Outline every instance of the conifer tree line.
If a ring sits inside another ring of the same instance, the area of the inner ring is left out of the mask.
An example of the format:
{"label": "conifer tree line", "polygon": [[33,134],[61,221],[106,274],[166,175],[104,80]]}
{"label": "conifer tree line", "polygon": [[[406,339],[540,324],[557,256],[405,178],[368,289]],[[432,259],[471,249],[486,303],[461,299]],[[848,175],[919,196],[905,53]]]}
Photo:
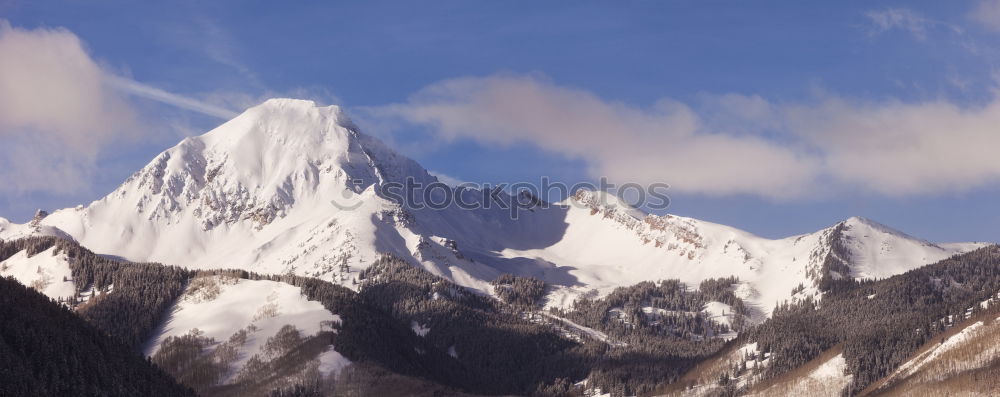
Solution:
{"label": "conifer tree line", "polygon": [[[13,241],[0,241],[0,262],[25,249],[32,256],[55,247],[54,254],[64,253],[69,259],[69,266],[76,289],[76,293],[69,305],[76,308],[76,313],[100,329],[134,347],[138,348],[147,340],[176,299],[182,294],[187,281],[192,273],[180,267],[149,263],[137,263],[118,260],[97,255],[74,242],[53,237],[31,237]],[[85,292],[91,296],[85,301],[82,296]],[[114,293],[105,293],[112,288]]]}
{"label": "conifer tree line", "polygon": [[544,281],[530,277],[522,277],[506,273],[501,275],[490,284],[494,287],[494,292],[503,302],[514,305],[528,308],[536,306],[546,293],[546,286]]}
{"label": "conifer tree line", "polygon": [[832,232],[827,238],[827,244],[830,250],[825,257],[821,266],[821,275],[814,275],[818,281],[817,286],[820,291],[825,292],[836,290],[848,290],[856,286],[857,282],[851,275],[852,270],[846,258],[850,258],[850,253],[849,249],[846,245],[849,238],[845,233],[849,228],[845,223],[841,223],[836,226]]}
{"label": "conifer tree line", "polygon": [[760,351],[771,353],[771,361],[762,374],[766,380],[798,367],[838,344],[843,346],[843,354],[853,379],[845,394],[853,395],[892,372],[913,355],[918,348],[958,322],[983,310],[997,310],[999,307],[983,308],[980,303],[996,296],[1000,289],[1000,246],[989,246],[882,280],[862,280],[851,284],[843,283],[830,291],[818,302],[810,298],[794,303],[781,304],[774,311],[771,318],[734,343],[757,341]]}
{"label": "conifer tree line", "polygon": [[159,369],[131,347],[107,335],[76,315],[63,305],[19,283],[13,278],[0,277],[0,396],[165,396],[195,396],[193,391],[177,383],[167,374]]}
{"label": "conifer tree line", "polygon": [[740,281],[734,277],[704,280],[694,291],[678,280],[646,281],[627,287],[619,287],[605,297],[598,299],[579,298],[568,311],[556,310],[558,314],[576,322],[620,338],[662,336],[690,340],[705,340],[733,331],[728,325],[714,321],[703,311],[706,304],[713,301],[729,305],[732,311],[728,314],[736,331],[745,327],[747,309],[743,301],[733,293],[734,285]]}

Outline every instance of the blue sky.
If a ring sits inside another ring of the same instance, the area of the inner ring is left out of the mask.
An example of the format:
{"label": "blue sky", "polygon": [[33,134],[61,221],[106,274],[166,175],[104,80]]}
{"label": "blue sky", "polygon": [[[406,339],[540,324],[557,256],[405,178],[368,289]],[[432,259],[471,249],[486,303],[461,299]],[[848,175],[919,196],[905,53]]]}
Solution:
{"label": "blue sky", "polygon": [[[543,174],[569,183],[608,174],[620,180],[660,181],[673,184],[671,212],[735,226],[764,236],[777,237],[812,231],[858,214],[924,238],[941,241],[1000,241],[1000,159],[983,150],[1000,141],[1000,125],[993,108],[1000,85],[1000,3],[992,1],[828,2],[775,1],[609,2],[316,2],[61,2],[0,0],[0,17],[23,34],[57,31],[76,37],[101,72],[218,108],[237,111],[270,96],[304,97],[345,106],[363,129],[386,140],[433,171],[466,181],[495,182],[535,181]],[[75,186],[42,175],[34,179],[52,183],[14,183],[14,172],[0,194],[0,216],[24,222],[37,207],[51,209],[83,204],[103,196],[159,152],[187,135],[202,133],[222,121],[204,108],[188,111],[124,89],[117,95],[129,116],[108,117],[106,124],[128,119],[128,130],[80,152],[65,148],[53,149],[85,182]],[[521,122],[527,109],[490,110],[485,105],[496,99],[543,104],[529,113],[537,122]],[[0,154],[40,153],[47,147],[27,138],[13,140]],[[39,127],[0,123],[12,136]],[[743,165],[725,169],[710,158],[733,159]],[[482,125],[461,118],[466,113],[498,125]],[[581,119],[557,125],[568,114]],[[891,155],[879,155],[882,144]]]}

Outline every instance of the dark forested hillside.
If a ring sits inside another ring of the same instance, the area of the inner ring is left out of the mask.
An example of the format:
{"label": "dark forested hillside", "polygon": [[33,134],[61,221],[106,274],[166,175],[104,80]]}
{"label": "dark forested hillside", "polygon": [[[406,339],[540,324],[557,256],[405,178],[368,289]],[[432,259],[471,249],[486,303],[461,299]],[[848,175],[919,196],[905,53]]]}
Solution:
{"label": "dark forested hillside", "polygon": [[676,280],[665,280],[658,282],[644,282],[628,287],[620,287],[607,296],[599,299],[583,299],[576,301],[571,311],[556,311],[556,313],[573,321],[604,332],[617,341],[617,345],[607,351],[596,364],[589,378],[589,383],[616,395],[631,395],[651,392],[658,385],[676,380],[683,372],[720,349],[725,342],[717,336],[731,331],[729,326],[715,322],[708,318],[702,309],[710,301],[722,302],[732,307],[733,328],[743,329],[747,311],[742,301],[733,294],[732,286],[739,281],[734,278],[706,280],[695,290]]}
{"label": "dark forested hillside", "polygon": [[[590,366],[601,347],[595,344],[580,344],[564,337],[548,325],[534,323],[522,318],[519,311],[504,303],[472,292],[392,257],[383,257],[365,271],[360,292],[316,279],[291,275],[261,275],[238,270],[202,271],[199,275],[220,274],[241,278],[275,280],[301,287],[304,296],[322,303],[327,309],[341,317],[342,322],[329,337],[335,349],[357,365],[333,385],[304,386],[307,392],[325,392],[337,395],[343,391],[378,384],[385,390],[398,390],[404,384],[422,384],[421,388],[429,387],[416,379],[421,378],[440,385],[435,392],[450,394],[459,391],[480,394],[533,394],[556,383],[567,386],[568,379],[580,380],[587,376]],[[415,332],[416,326],[428,329],[422,336]],[[401,392],[392,395],[405,395],[409,392]]]}
{"label": "dark forested hillside", "polygon": [[[452,382],[469,391],[492,394],[501,393],[529,394],[540,386],[560,378],[581,379],[586,376],[595,351],[602,347],[577,343],[560,335],[550,326],[530,321],[516,308],[486,296],[479,295],[392,257],[385,257],[372,265],[365,273],[360,295],[364,302],[375,309],[388,313],[405,324],[428,329],[422,338],[427,350],[420,355],[444,361],[435,365],[451,369],[448,374],[439,374],[441,381]],[[529,305],[534,301],[530,298],[515,299],[520,304]]]}
{"label": "dark forested hillside", "polygon": [[[343,319],[331,341],[337,350],[353,362],[411,377],[427,379],[454,390],[490,395],[503,394],[530,395],[556,384],[556,390],[586,377],[592,365],[604,348],[601,344],[591,341],[579,343],[562,336],[554,327],[527,320],[517,308],[486,296],[479,295],[391,256],[386,256],[377,261],[363,273],[360,293],[320,280],[290,275],[268,276],[239,271],[218,271],[243,278],[276,280],[299,286],[307,298],[318,301]],[[369,377],[382,372],[368,370],[362,376]],[[427,329],[421,336],[414,329]]]}
{"label": "dark forested hillside", "polygon": [[0,278],[0,369],[0,396],[195,396],[192,391],[180,385],[125,344],[104,334],[60,304],[10,278]]}
{"label": "dark forested hillside", "polygon": [[[764,374],[764,378],[774,377],[794,369],[836,345],[842,345],[849,372],[854,378],[846,393],[856,393],[888,374],[913,354],[915,350],[957,322],[983,309],[980,303],[996,295],[1000,288],[1000,246],[991,246],[953,257],[935,264],[882,280],[869,280],[831,288],[819,303],[809,299],[778,307],[770,319],[752,331],[749,340],[756,341],[761,352],[771,354],[772,359]],[[737,370],[731,375],[739,376],[741,371]]]}
{"label": "dark forested hillside", "polygon": [[[321,302],[344,320],[331,340],[337,350],[356,363],[362,363],[406,376],[426,379],[454,389],[476,394],[559,395],[580,392],[571,385],[585,379],[592,385],[619,395],[649,392],[656,386],[675,378],[702,357],[712,353],[722,345],[719,339],[702,340],[682,338],[672,334],[622,333],[626,344],[611,344],[587,338],[570,338],[557,321],[534,311],[530,297],[539,286],[530,280],[505,279],[496,285],[517,287],[510,295],[512,304],[470,291],[391,256],[378,260],[362,273],[360,293],[320,280],[289,275],[269,276],[239,271],[217,271],[234,277],[282,281],[302,287],[304,296]],[[726,297],[731,280],[721,280],[717,285],[710,283],[695,293],[690,308],[697,308],[706,299],[739,303]]]}
{"label": "dark forested hillside", "polygon": [[681,340],[702,340],[732,331],[728,325],[714,322],[702,310],[709,301],[717,301],[732,306],[733,327],[743,329],[747,311],[742,301],[734,295],[732,286],[738,282],[735,278],[707,280],[701,283],[700,288],[692,290],[678,280],[647,281],[631,286],[618,288],[607,296],[596,300],[582,299],[575,301],[572,310],[560,313],[574,321],[606,332],[619,338],[632,339],[645,338],[651,336],[673,336]]}
{"label": "dark forested hillside", "polygon": [[[56,253],[64,253],[68,256],[70,269],[77,289],[73,302],[66,302],[76,309],[77,314],[102,330],[131,346],[137,348],[148,339],[151,333],[174,301],[180,296],[191,273],[183,268],[150,263],[139,263],[117,260],[98,255],[74,242],[53,237],[32,237],[13,241],[0,241],[0,262],[25,249],[30,256],[56,246]],[[86,292],[91,293],[86,301],[81,295]],[[111,289],[115,290],[113,294],[102,293]]]}
{"label": "dark forested hillside", "polygon": [[526,308],[531,308],[536,306],[546,293],[546,285],[544,281],[534,278],[517,276],[510,274],[503,274],[491,282],[494,288],[494,292],[500,300],[506,303]]}

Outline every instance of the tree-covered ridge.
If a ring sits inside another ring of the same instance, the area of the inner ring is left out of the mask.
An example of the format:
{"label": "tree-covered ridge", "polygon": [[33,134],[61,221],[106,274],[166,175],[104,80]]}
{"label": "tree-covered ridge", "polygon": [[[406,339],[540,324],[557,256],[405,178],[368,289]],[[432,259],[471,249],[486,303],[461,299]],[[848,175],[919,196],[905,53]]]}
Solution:
{"label": "tree-covered ridge", "polygon": [[[534,323],[522,318],[519,311],[500,301],[474,293],[391,256],[380,259],[364,272],[359,293],[319,279],[290,275],[264,275],[238,270],[201,271],[198,276],[221,275],[246,279],[279,281],[300,287],[306,299],[318,301],[342,319],[326,337],[339,353],[350,359],[354,368],[339,378],[354,377],[349,381],[339,379],[316,385],[303,385],[305,391],[337,395],[345,389],[353,390],[372,381],[371,377],[390,378],[392,382],[410,383],[412,377],[434,381],[450,393],[461,391],[483,394],[531,394],[557,379],[583,379],[595,354],[573,353],[581,345],[562,337],[549,326]],[[181,351],[208,344],[193,335],[187,339],[170,341]],[[424,335],[418,335],[413,328],[416,323],[429,329]],[[218,370],[207,364],[204,371],[210,378]],[[200,366],[198,359],[187,359],[181,365]],[[247,385],[239,381],[228,390],[240,390]],[[227,390],[215,389],[211,395],[226,395]],[[391,371],[404,377],[387,376],[383,370]],[[299,389],[282,387],[282,394]]]}
{"label": "tree-covered ridge", "polygon": [[580,344],[562,336],[550,325],[528,320],[519,307],[473,292],[393,257],[386,256],[374,263],[364,274],[360,296],[365,303],[392,316],[413,328],[423,327],[428,331],[420,337],[427,350],[421,356],[445,361],[439,367],[451,369],[442,380],[468,391],[487,394],[530,394],[559,378],[579,380],[585,377],[595,356],[603,347],[596,343]]}
{"label": "tree-covered ridge", "polygon": [[[744,328],[747,312],[746,306],[733,292],[733,286],[739,281],[734,278],[712,279],[702,282],[698,289],[690,289],[678,280],[647,281],[628,287],[619,287],[605,297],[598,299],[580,299],[574,302],[571,310],[559,311],[560,315],[576,322],[605,332],[617,338],[637,341],[651,336],[672,337],[687,340],[703,340]],[[732,328],[728,325],[711,320],[702,309],[712,301],[723,303],[731,307]]]}
{"label": "tree-covered ridge", "polygon": [[168,375],[157,368],[128,346],[106,335],[58,303],[10,278],[0,278],[0,375],[0,396],[195,396],[194,392],[178,384]]}
{"label": "tree-covered ridge", "polygon": [[[427,379],[455,390],[479,394],[562,395],[581,391],[572,384],[587,379],[589,385],[621,395],[643,393],[675,378],[701,358],[714,352],[723,344],[718,338],[705,341],[689,340],[670,335],[636,338],[636,343],[615,346],[588,338],[572,340],[559,323],[537,312],[537,307],[507,303],[464,288],[392,256],[383,256],[362,273],[360,291],[356,292],[321,280],[291,275],[261,275],[238,270],[227,270],[210,272],[242,278],[276,280],[299,286],[308,299],[319,301],[344,320],[331,337],[336,350],[354,362],[387,369],[399,374]],[[705,284],[705,299],[737,303],[726,296],[734,279]],[[501,285],[512,285],[511,278],[503,278]],[[519,285],[532,285],[530,279]]]}
{"label": "tree-covered ridge", "polygon": [[[994,297],[1000,289],[1000,246],[990,246],[882,280],[868,280],[857,282],[852,287],[845,284],[827,293],[819,303],[808,298],[795,304],[780,305],[774,312],[771,318],[752,331],[748,339],[757,342],[759,351],[770,354],[771,361],[764,371],[764,378],[771,378],[794,369],[836,345],[843,344],[843,354],[853,380],[846,393],[857,393],[895,369],[925,343],[959,321],[984,309],[980,303]],[[732,376],[739,376],[742,369],[735,368]]]}
{"label": "tree-covered ridge", "polygon": [[[96,254],[74,242],[54,237],[31,237],[12,241],[0,241],[0,262],[25,249],[30,256],[55,247],[57,253],[65,253],[69,260],[69,265],[77,293],[70,302],[64,302],[76,309],[77,314],[107,333],[136,348],[140,347],[150,336],[176,299],[182,294],[187,281],[193,273],[180,267],[149,263],[137,263],[114,259]],[[85,301],[82,295],[88,291],[90,295]],[[114,293],[102,293],[112,289]]]}
{"label": "tree-covered ridge", "polygon": [[546,293],[546,285],[544,281],[534,278],[517,276],[510,274],[503,274],[491,282],[494,292],[503,302],[514,305],[529,308],[536,306]]}

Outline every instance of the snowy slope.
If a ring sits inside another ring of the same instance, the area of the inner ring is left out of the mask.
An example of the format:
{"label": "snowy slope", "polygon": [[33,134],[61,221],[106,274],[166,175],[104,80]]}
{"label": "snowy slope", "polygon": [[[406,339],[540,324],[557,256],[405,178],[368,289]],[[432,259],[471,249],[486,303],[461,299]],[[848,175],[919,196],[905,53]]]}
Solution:
{"label": "snowy slope", "polygon": [[[747,395],[760,397],[769,396],[828,396],[832,397],[841,396],[844,389],[850,384],[852,377],[847,371],[847,363],[842,353],[837,355],[822,362],[801,376],[792,379],[788,381],[771,386],[765,389]],[[807,367],[812,366],[807,363]]]}
{"label": "snowy slope", "polygon": [[913,262],[932,263],[956,254],[971,251],[984,245],[971,243],[937,244],[913,237],[870,220],[854,216],[844,223],[846,227],[843,237],[851,253],[852,276],[858,278],[885,278],[914,268]]}
{"label": "snowy slope", "polygon": [[[814,294],[827,256],[836,255],[850,267],[852,277],[885,277],[973,248],[977,245],[935,245],[856,217],[815,233],[775,240],[765,239],[734,228],[684,217],[647,215],[603,193],[582,191],[553,207],[522,212],[515,221],[506,210],[416,209],[404,206],[381,193],[380,186],[410,178],[426,183],[437,180],[420,166],[360,132],[338,107],[319,107],[308,101],[275,98],[255,107],[202,136],[188,138],[156,157],[111,194],[85,207],[60,210],[29,225],[15,225],[0,220],[0,238],[34,234],[66,234],[92,250],[139,261],[152,261],[198,268],[240,268],[262,273],[291,273],[319,277],[353,287],[357,274],[382,253],[391,253],[464,286],[490,292],[489,281],[503,273],[539,277],[554,287],[547,305],[566,306],[579,296],[600,296],[618,287],[648,280],[676,278],[693,285],[707,278],[736,275],[744,282],[737,291],[764,315],[802,283],[802,294]],[[483,192],[466,189],[457,194],[480,200]],[[831,254],[833,246],[849,248]]]}
{"label": "snowy slope", "polygon": [[[995,392],[994,376],[988,375],[995,372],[998,366],[997,359],[1000,353],[1000,318],[994,310],[986,312],[969,321],[960,324],[954,329],[947,331],[938,338],[934,338],[908,360],[898,367],[893,373],[876,383],[872,388],[878,388],[882,391],[889,390],[888,395],[908,395],[916,393],[924,393],[930,395],[984,395]],[[988,305],[980,305],[985,309]]]}
{"label": "snowy slope", "polygon": [[40,211],[33,220],[24,224],[17,224],[10,222],[7,218],[0,217],[0,240],[14,240],[26,237],[35,236],[54,236],[73,241],[73,237],[67,234],[57,227],[52,226],[40,223],[47,214]]}
{"label": "snowy slope", "polygon": [[[221,276],[209,276],[194,278],[170,309],[170,313],[147,343],[146,354],[153,357],[167,338],[194,334],[213,339],[215,343],[205,348],[205,353],[214,351],[217,363],[228,368],[221,378],[223,383],[234,383],[255,356],[285,364],[283,356],[288,352],[277,352],[267,347],[270,340],[279,338],[280,331],[287,326],[294,327],[303,340],[317,336],[322,332],[337,332],[334,328],[341,323],[340,317],[330,312],[319,302],[311,301],[304,297],[300,288],[283,282],[239,279]],[[68,302],[76,295],[76,284],[72,277],[71,264],[79,258],[71,258],[55,246],[29,256],[27,250],[19,251],[0,263],[0,276],[9,276],[51,298]],[[315,368],[324,378],[334,375],[351,363],[330,345],[327,339],[321,339],[323,349],[312,356],[305,355],[307,369]],[[112,285],[100,291],[91,290],[80,293],[79,300],[67,305],[72,309],[97,293],[115,293]],[[159,280],[147,280],[155,284]]]}
{"label": "snowy slope", "polygon": [[[247,112],[200,137],[188,138],[160,155],[108,196],[84,208],[57,211],[43,221],[72,235],[84,245],[96,251],[134,259],[183,264],[194,267],[240,267],[271,273],[293,271],[305,274],[331,274],[340,264],[370,261],[378,243],[373,238],[377,227],[394,224],[394,206],[376,197],[371,186],[392,174],[412,174],[416,164],[390,155],[381,156],[387,163],[377,164],[371,153],[378,145],[361,145],[366,140],[349,129],[350,123],[335,107],[319,108],[302,101],[272,100]],[[346,197],[345,201],[358,202],[364,206],[354,211],[338,211],[329,200]]]}
{"label": "snowy slope", "polygon": [[69,265],[69,260],[64,253],[55,254],[56,246],[32,256],[28,256],[27,251],[21,251],[4,261],[0,262],[0,276],[11,276],[24,285],[29,286],[53,299],[62,300],[67,300],[74,297],[76,290]]}
{"label": "snowy slope", "polygon": [[769,313],[776,303],[790,299],[795,288],[801,284],[805,287],[801,295],[816,294],[815,284],[821,277],[823,263],[830,254],[834,240],[849,248],[844,260],[852,267],[852,277],[887,277],[982,246],[978,244],[934,245],[861,218],[853,218],[814,233],[777,240],[765,239],[731,227],[678,216],[637,215],[634,209],[594,204],[615,202],[614,198],[601,198],[598,193],[581,192],[564,202],[567,226],[560,240],[543,248],[528,250],[506,249],[500,253],[507,258],[531,259],[539,262],[568,265],[566,272],[576,281],[576,285],[558,289],[548,304],[555,306],[566,306],[577,296],[593,291],[600,296],[622,285],[630,285],[645,280],[676,278],[693,285],[708,278],[736,275],[743,283],[736,293],[759,307],[762,313]]}
{"label": "snowy slope", "polygon": [[[340,317],[326,310],[320,302],[310,301],[302,296],[300,288],[276,281],[238,279],[219,276],[212,276],[194,280],[177,303],[158,334],[153,337],[146,350],[147,355],[154,356],[166,338],[186,335],[197,329],[204,336],[222,342],[234,340],[234,335],[243,332],[242,343],[235,344],[235,357],[230,366],[230,371],[224,383],[231,382],[254,355],[265,356],[265,343],[287,325],[295,327],[303,337],[311,337],[322,331],[331,331],[334,324],[340,324]],[[331,348],[316,357],[320,369],[325,377],[351,363]]]}

